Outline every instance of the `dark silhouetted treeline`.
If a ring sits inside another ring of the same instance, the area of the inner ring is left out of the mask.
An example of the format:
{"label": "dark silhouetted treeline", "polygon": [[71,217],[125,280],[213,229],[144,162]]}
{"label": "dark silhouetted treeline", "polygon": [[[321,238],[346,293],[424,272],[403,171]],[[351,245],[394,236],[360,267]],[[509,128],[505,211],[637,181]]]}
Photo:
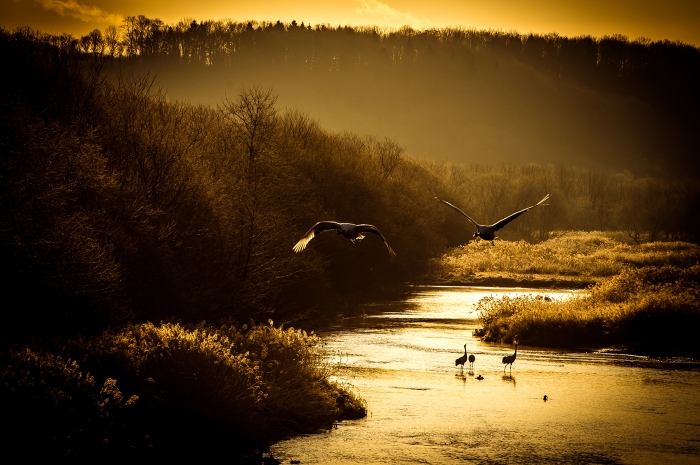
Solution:
{"label": "dark silhouetted treeline", "polygon": [[[121,28],[110,27],[103,33],[97,29],[76,43],[86,53],[125,58],[127,62],[155,70],[181,98],[208,102],[252,79],[279,87],[282,80],[297,94],[290,102],[296,106],[319,98],[327,106],[348,106],[342,110],[324,112],[325,119],[337,124],[347,123],[341,114],[352,107],[365,116],[380,111],[397,123],[382,123],[384,129],[396,135],[419,131],[420,137],[430,140],[431,124],[456,140],[426,147],[411,139],[411,152],[437,159],[447,152],[454,161],[473,162],[485,156],[511,162],[561,162],[620,171],[628,169],[635,174],[698,176],[700,145],[696,132],[700,119],[696,110],[700,104],[700,49],[689,44],[640,38],[632,40],[620,35],[595,38],[451,28],[416,31],[407,27],[395,31],[378,28],[253,22],[184,20],[174,25],[142,16],[126,18]],[[172,66],[197,65],[212,68],[209,72],[175,72]],[[354,124],[364,132],[375,133],[370,127]],[[201,79],[208,79],[208,90],[202,88]],[[497,127],[484,129],[480,124],[491,124]],[[401,121],[407,113],[413,121]],[[412,128],[404,131],[398,122]]]}
{"label": "dark silhouetted treeline", "polygon": [[[551,206],[524,215],[503,231],[502,238],[540,240],[556,229],[623,229],[638,240],[669,239],[698,240],[700,230],[693,213],[698,209],[698,185],[688,182],[614,175],[588,169],[534,165],[471,166],[423,161],[406,155],[400,145],[389,139],[328,131],[304,113],[279,110],[273,90],[250,86],[210,107],[170,101],[150,77],[126,74],[107,82],[101,69],[105,56],[82,51],[80,41],[23,30],[0,32],[0,51],[7,65],[8,82],[0,95],[0,257],[4,306],[3,341],[12,342],[31,337],[97,332],[129,322],[156,321],[173,317],[189,322],[272,318],[277,323],[311,324],[352,310],[360,302],[388,296],[423,273],[429,259],[471,238],[471,228],[462,218],[433,199],[431,189],[484,222],[496,220],[551,193]],[[398,256],[392,263],[383,244],[372,235],[357,246],[330,233],[316,238],[302,254],[294,254],[291,246],[319,219],[378,225]]]}

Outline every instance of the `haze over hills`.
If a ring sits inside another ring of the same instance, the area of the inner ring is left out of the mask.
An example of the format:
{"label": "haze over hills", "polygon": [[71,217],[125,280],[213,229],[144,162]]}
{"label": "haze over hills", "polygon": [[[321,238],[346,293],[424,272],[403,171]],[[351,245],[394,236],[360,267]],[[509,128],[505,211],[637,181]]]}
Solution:
{"label": "haze over hills", "polygon": [[328,129],[393,138],[413,156],[464,163],[527,163],[564,164],[615,172],[627,170],[638,176],[695,176],[698,166],[695,155],[700,147],[692,129],[700,122],[694,109],[700,101],[700,53],[696,47],[671,42],[629,41],[624,37],[593,38],[589,37],[525,36],[514,33],[454,29],[385,31],[370,28],[316,27],[278,23],[194,22],[169,26],[143,17],[132,18],[125,35],[129,43],[112,71],[130,68],[139,73],[152,73],[173,99],[215,105],[244,86],[258,85],[275,90],[279,106],[301,110]]}

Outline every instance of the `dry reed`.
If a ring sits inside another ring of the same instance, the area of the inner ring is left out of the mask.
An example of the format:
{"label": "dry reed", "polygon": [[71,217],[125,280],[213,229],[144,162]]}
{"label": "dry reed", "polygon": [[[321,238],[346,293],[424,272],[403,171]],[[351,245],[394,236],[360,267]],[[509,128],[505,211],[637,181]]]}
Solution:
{"label": "dry reed", "polygon": [[700,323],[700,263],[686,268],[667,265],[659,267],[626,268],[614,277],[608,278],[569,299],[548,299],[532,295],[513,298],[485,298],[479,302],[478,309],[483,327],[477,334],[490,341],[511,342],[516,338],[523,344],[564,347],[591,347],[618,346],[627,350],[652,355],[700,356],[698,335],[696,329]]}
{"label": "dry reed", "polygon": [[452,249],[434,262],[430,279],[463,282],[470,281],[476,276],[505,276],[521,279],[529,278],[578,280],[589,282],[616,275],[627,267],[658,266],[664,265],[691,266],[700,260],[700,246],[683,242],[654,242],[637,245],[622,242],[623,236],[613,233],[579,231],[560,233],[551,239],[537,244],[531,244],[524,241],[497,241],[495,247],[485,241],[473,241],[466,245]]}

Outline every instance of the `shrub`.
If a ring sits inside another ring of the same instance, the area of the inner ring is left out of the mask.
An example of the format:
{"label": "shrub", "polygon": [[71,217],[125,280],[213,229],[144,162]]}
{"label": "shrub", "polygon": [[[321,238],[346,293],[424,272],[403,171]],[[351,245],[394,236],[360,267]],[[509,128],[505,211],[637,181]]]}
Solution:
{"label": "shrub", "polygon": [[[49,456],[76,456],[109,453],[113,455],[149,452],[161,456],[219,453],[224,449],[231,454],[242,454],[295,434],[317,432],[344,418],[359,418],[366,414],[365,404],[348,387],[330,380],[331,371],[319,346],[317,337],[299,330],[276,328],[271,325],[232,325],[215,328],[203,324],[188,328],[176,323],[131,325],[118,332],[108,332],[98,337],[76,339],[57,348],[58,355],[26,348],[12,352],[6,357],[0,401],[2,412],[14,421],[23,421],[20,435],[31,448]],[[135,395],[126,400],[120,389]]]}
{"label": "shrub", "polygon": [[584,293],[577,294],[569,299],[553,300],[544,299],[540,296],[505,297],[500,299],[489,297],[482,299],[477,306],[483,327],[478,334],[490,341],[511,342],[516,338],[523,344],[569,347],[619,345],[633,351],[653,355],[671,355],[700,356],[698,349],[699,338],[696,329],[700,323],[700,264],[686,268],[670,266],[626,269],[616,276],[604,280]]}

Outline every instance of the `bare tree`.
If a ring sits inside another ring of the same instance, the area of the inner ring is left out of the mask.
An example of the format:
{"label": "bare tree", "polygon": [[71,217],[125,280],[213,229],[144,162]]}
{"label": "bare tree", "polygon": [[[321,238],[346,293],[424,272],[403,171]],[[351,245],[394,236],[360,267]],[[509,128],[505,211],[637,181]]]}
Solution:
{"label": "bare tree", "polygon": [[244,282],[248,276],[251,257],[255,248],[259,217],[261,213],[260,203],[261,199],[261,177],[267,158],[274,146],[274,136],[277,124],[277,111],[275,107],[277,96],[273,95],[272,89],[264,90],[256,85],[250,88],[243,88],[239,93],[236,100],[225,99],[220,107],[220,111],[232,124],[233,138],[244,149],[247,159],[244,166],[246,187],[242,202],[246,233],[245,248],[240,249],[239,260],[242,269],[241,278]]}
{"label": "bare tree", "polygon": [[105,30],[104,36],[105,48],[105,52],[108,56],[113,58],[116,57],[121,56],[123,46],[122,46],[117,28],[113,25],[109,25]]}
{"label": "bare tree", "polygon": [[103,56],[105,49],[105,42],[102,33],[99,29],[95,29],[89,33],[81,38],[80,42],[80,46],[83,52],[92,54],[96,56]]}
{"label": "bare tree", "polygon": [[402,162],[405,149],[397,143],[389,138],[379,141],[372,137],[369,140],[370,146],[375,154],[377,167],[379,171],[379,175],[382,180],[386,180],[398,166]]}

